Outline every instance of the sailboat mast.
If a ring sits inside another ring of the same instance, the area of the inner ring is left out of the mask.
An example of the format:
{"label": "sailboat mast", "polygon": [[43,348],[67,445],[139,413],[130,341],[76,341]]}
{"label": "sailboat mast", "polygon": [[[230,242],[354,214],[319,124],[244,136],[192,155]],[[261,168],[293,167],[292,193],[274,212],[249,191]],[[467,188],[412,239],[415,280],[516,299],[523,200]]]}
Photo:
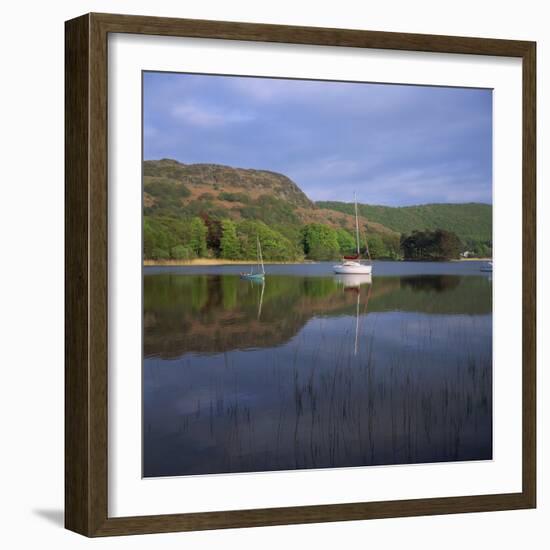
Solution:
{"label": "sailboat mast", "polygon": [[259,238],[257,234],[257,268],[259,273],[260,268],[259,251]]}
{"label": "sailboat mast", "polygon": [[356,192],[354,192],[355,212],[356,232],[357,256],[358,255],[360,254],[359,227],[358,222],[358,214],[357,203]]}
{"label": "sailboat mast", "polygon": [[259,237],[257,234],[257,243],[258,257],[261,264],[262,273],[265,274],[265,270],[263,260],[261,249],[260,240],[259,242]]}

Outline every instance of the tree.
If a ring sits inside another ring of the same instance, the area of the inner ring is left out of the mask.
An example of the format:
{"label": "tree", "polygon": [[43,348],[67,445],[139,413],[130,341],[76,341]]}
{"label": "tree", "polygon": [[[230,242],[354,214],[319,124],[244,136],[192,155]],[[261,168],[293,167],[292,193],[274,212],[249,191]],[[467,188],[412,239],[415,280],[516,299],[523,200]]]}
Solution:
{"label": "tree", "polygon": [[151,258],[155,260],[165,260],[169,259],[170,255],[169,255],[168,251],[165,250],[160,248],[154,248],[151,252]]}
{"label": "tree", "polygon": [[449,231],[438,229],[434,231],[415,231],[409,235],[402,235],[401,240],[401,245],[405,259],[422,260],[433,260],[431,261],[457,259],[464,247],[457,235]]}
{"label": "tree", "polygon": [[336,231],[336,235],[339,247],[340,254],[348,254],[352,253],[356,251],[356,243],[355,239],[349,232],[339,227]]}
{"label": "tree", "polygon": [[438,250],[439,255],[441,259],[458,259],[463,249],[463,245],[458,236],[453,232],[439,229],[435,233],[436,247]]}
{"label": "tree", "polygon": [[383,257],[387,257],[387,252],[383,241],[380,235],[376,234],[372,234],[367,237],[368,246],[370,255],[373,259],[375,259]]}
{"label": "tree", "polygon": [[220,255],[222,258],[234,260],[240,258],[241,253],[239,240],[237,234],[236,225],[232,220],[226,219],[221,221],[222,227],[222,236],[220,242]]}
{"label": "tree", "polygon": [[180,244],[172,248],[170,254],[173,259],[180,260],[185,260],[187,261],[195,257],[193,250],[189,246],[185,246]]}
{"label": "tree", "polygon": [[206,244],[207,248],[211,250],[216,258],[220,256],[221,247],[222,226],[220,221],[212,218],[205,213],[201,213],[200,218],[206,227],[207,231],[206,236]]}
{"label": "tree", "polygon": [[190,236],[189,245],[191,249],[198,257],[202,257],[206,256],[207,250],[207,228],[203,222],[202,218],[194,217],[191,221],[190,232]]}
{"label": "tree", "polygon": [[241,257],[247,259],[256,259],[257,253],[257,237],[260,241],[264,260],[279,261],[290,261],[298,259],[298,254],[296,248],[291,241],[275,230],[269,227],[261,221],[245,220],[237,224],[237,233],[240,244],[241,253]]}
{"label": "tree", "polygon": [[338,257],[340,250],[336,230],[326,225],[315,223],[306,225],[303,231],[303,239],[304,251],[308,258],[315,260],[330,260]]}
{"label": "tree", "polygon": [[160,250],[162,250],[168,254],[168,250],[175,244],[174,239],[170,232],[166,228],[163,223],[155,219],[151,219],[145,218],[143,224],[143,253],[145,258],[151,259],[155,259],[155,254]]}

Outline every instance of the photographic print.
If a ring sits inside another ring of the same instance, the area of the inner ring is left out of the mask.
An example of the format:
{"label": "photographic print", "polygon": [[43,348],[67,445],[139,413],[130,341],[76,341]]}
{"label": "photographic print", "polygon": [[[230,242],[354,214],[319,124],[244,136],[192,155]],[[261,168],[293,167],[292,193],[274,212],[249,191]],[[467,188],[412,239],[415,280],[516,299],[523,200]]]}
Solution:
{"label": "photographic print", "polygon": [[492,276],[492,90],[486,89],[159,72],[143,71],[143,356],[142,379],[143,417],[143,477],[153,477],[492,460]]}

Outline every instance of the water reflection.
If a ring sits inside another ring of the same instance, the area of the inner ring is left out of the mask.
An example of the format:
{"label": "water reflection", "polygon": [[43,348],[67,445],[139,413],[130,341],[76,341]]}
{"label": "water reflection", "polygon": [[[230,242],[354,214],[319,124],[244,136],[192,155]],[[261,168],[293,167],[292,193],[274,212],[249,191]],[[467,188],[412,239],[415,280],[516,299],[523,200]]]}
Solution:
{"label": "water reflection", "polygon": [[201,275],[157,274],[144,277],[144,476],[156,476],[481,459],[492,457],[491,384],[492,341],[491,282],[487,277],[448,275],[411,275],[400,277],[341,276],[309,277],[283,274],[267,277],[265,284],[239,280],[238,275],[219,274]]}
{"label": "water reflection", "polygon": [[189,352],[219,352],[280,345],[288,341],[298,333],[310,319],[320,316],[333,317],[355,314],[356,296],[342,290],[354,288],[360,291],[362,304],[369,300],[369,312],[390,311],[403,311],[438,314],[482,314],[491,312],[491,282],[485,277],[467,277],[443,275],[416,277],[377,277],[373,285],[369,275],[345,275],[313,278],[282,275],[269,277],[265,284],[239,280],[238,275],[153,275],[144,277],[144,357],[174,358]]}
{"label": "water reflection", "polygon": [[414,276],[409,276],[401,277],[401,285],[405,286],[417,291],[429,291],[438,292],[438,293],[447,291],[457,287],[460,282],[460,277],[449,275],[418,275]]}

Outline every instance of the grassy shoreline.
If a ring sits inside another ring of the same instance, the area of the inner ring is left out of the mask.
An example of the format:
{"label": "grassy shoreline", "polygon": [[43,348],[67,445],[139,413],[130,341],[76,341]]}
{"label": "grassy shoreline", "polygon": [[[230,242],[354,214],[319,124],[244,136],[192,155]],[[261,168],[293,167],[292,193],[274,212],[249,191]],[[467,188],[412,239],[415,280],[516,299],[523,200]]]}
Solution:
{"label": "grassy shoreline", "polygon": [[[187,260],[143,260],[143,266],[211,266],[234,265],[254,265],[258,263],[258,260],[229,260],[213,258],[197,258],[199,259]],[[317,263],[319,262],[307,261],[264,261],[264,265],[275,264],[310,264]]]}
{"label": "grassy shoreline", "polygon": [[[186,261],[184,260],[143,260],[143,266],[212,266],[235,265],[253,265],[257,264],[257,260],[229,260],[214,258],[200,258]],[[321,263],[316,261],[307,260],[303,261],[275,261],[263,262],[267,265],[272,264],[288,265],[305,264],[303,265]],[[473,261],[491,261],[493,258],[463,258],[456,260],[449,260],[454,262]],[[393,260],[398,262],[403,260]],[[393,261],[391,260],[383,260],[386,261]]]}

